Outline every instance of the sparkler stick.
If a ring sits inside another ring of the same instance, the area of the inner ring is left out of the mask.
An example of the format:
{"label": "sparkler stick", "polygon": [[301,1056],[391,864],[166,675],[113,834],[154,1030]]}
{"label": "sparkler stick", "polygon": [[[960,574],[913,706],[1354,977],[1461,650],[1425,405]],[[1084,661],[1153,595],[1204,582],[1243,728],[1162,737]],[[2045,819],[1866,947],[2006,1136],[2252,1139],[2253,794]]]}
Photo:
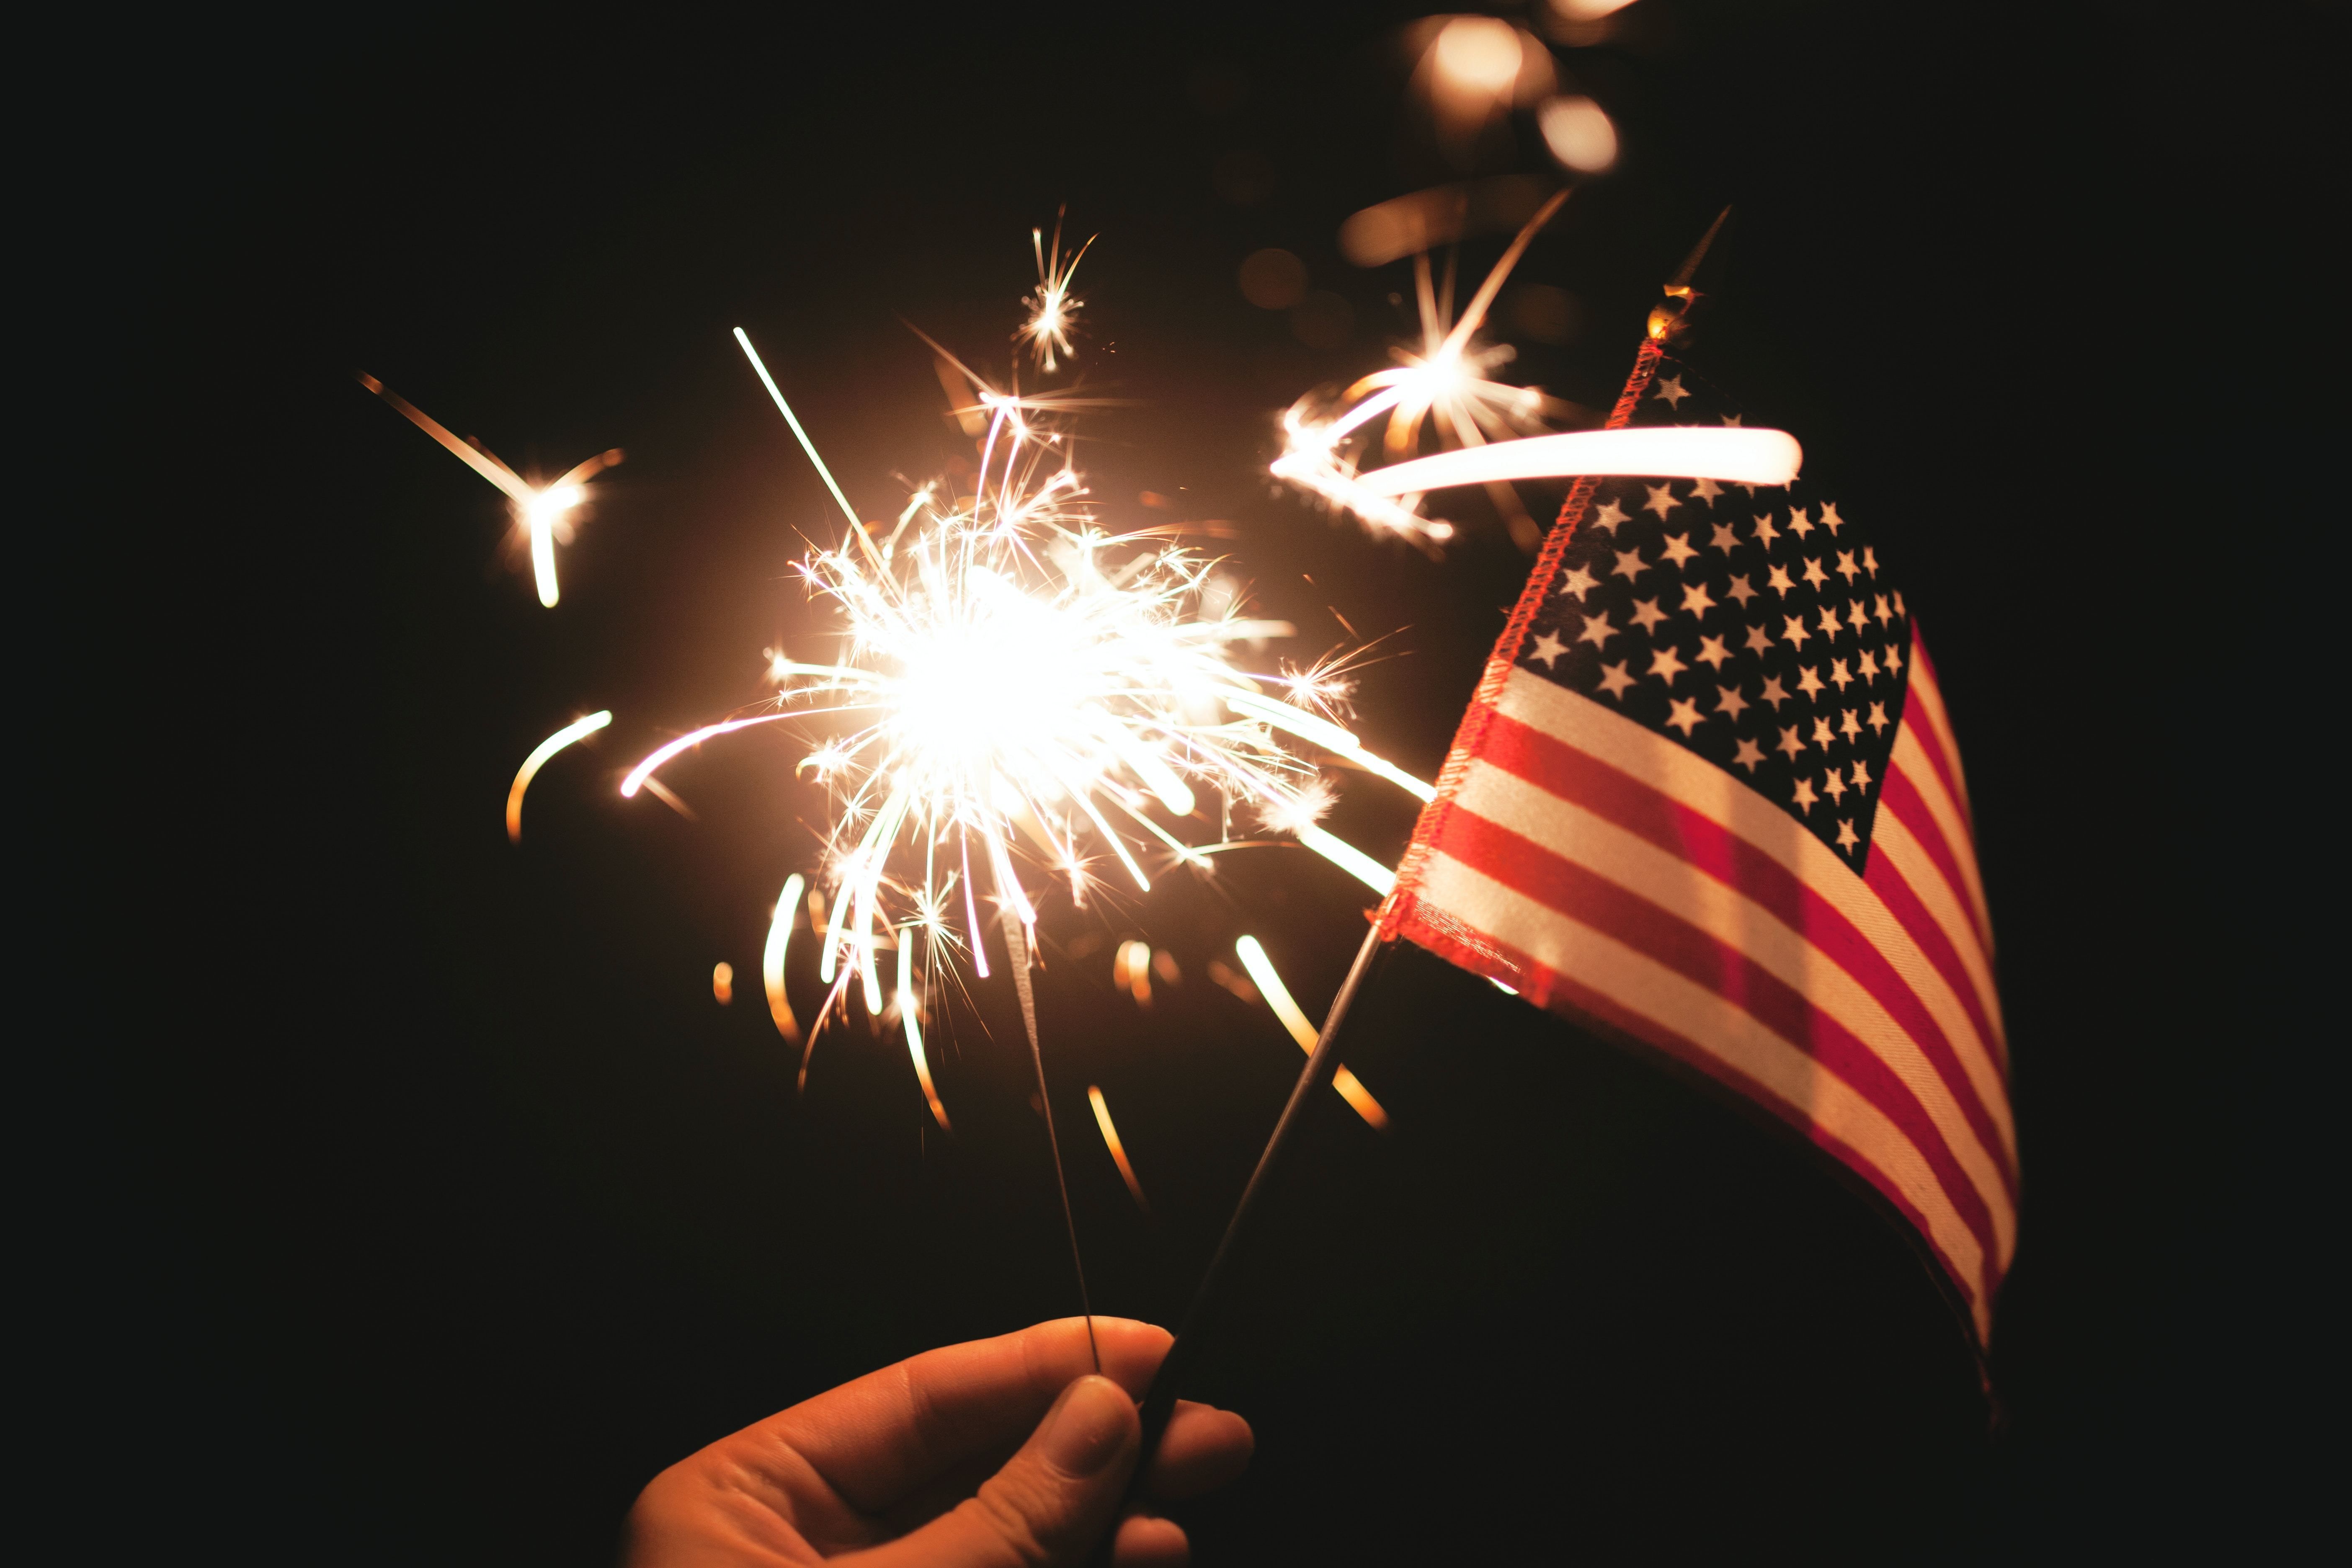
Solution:
{"label": "sparkler stick", "polygon": [[[1173,1413],[1179,1391],[1215,1326],[1237,1256],[1245,1250],[1259,1221],[1267,1191],[1280,1176],[1297,1144],[1306,1110],[1317,1092],[1340,1070],[1336,1049],[1337,1037],[1384,947],[1377,922],[1367,932],[1289,1098],[1183,1319],[1175,1340],[1155,1374],[1141,1406],[1142,1445],[1125,1502],[1130,1506],[1139,1498],[1145,1476]],[[1648,332],[1654,340],[1667,338],[1697,295],[1688,285],[1704,254],[1729,214],[1726,208],[1664,290],[1681,310],[1653,311]],[[1250,967],[1262,993],[1288,996],[1269,964]],[[1245,939],[1236,946],[1247,965],[1255,944]]]}
{"label": "sparkler stick", "polygon": [[1008,907],[1002,911],[1001,925],[1008,947],[1008,961],[1013,970],[1039,1091],[1041,1111],[1045,1122],[1082,1308],[1087,1322],[1091,1354],[1097,1373],[1101,1366],[1092,1318],[1090,1301],[1056,1131],[1051,1099],[1043,1066],[1025,931],[1017,911]]}
{"label": "sparkler stick", "polygon": [[1142,1448],[1129,1490],[1129,1503],[1139,1498],[1144,1477],[1174,1410],[1179,1390],[1213,1330],[1236,1258],[1244,1252],[1262,1215],[1265,1194],[1276,1181],[1297,1146],[1307,1108],[1339,1068],[1336,1038],[1383,947],[1377,924],[1369,929],[1296,1084],[1176,1334],[1141,1404]]}

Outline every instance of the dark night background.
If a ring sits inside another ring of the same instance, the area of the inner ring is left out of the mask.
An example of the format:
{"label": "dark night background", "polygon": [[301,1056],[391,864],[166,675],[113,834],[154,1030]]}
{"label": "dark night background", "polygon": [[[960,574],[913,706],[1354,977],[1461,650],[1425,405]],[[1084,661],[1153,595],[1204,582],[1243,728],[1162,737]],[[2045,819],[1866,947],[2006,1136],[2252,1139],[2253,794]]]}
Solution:
{"label": "dark night background", "polygon": [[[1448,176],[1404,103],[1403,7],[1205,6],[1176,12],[773,8],[764,20],[416,10],[280,29],[191,22],[75,84],[45,156],[61,223],[58,287],[27,310],[66,341],[79,489],[58,507],[87,552],[26,616],[73,615],[89,643],[52,731],[120,760],[27,842],[73,878],[55,931],[80,998],[49,1030],[79,1115],[20,1103],[26,1145],[65,1148],[25,1190],[59,1349],[33,1362],[64,1394],[50,1464],[86,1483],[70,1561],[215,1547],[250,1562],[601,1563],[635,1489],[669,1460],[784,1405],[903,1354],[1073,1310],[1044,1142],[1002,979],[935,1030],[956,1138],[932,1129],[900,1046],[854,1026],[820,1046],[803,1097],[757,997],[764,910],[814,844],[781,744],[719,746],[667,773],[701,821],[614,796],[615,770],[666,735],[757,696],[761,647],[818,621],[783,571],[831,509],[727,336],[745,325],[867,514],[959,450],[925,354],[897,317],[1002,366],[1038,222],[1102,237],[1080,274],[1089,383],[1134,402],[1091,421],[1090,475],[1113,522],[1147,522],[1146,489],[1238,531],[1228,547],[1306,653],[1394,631],[1363,680],[1368,738],[1431,773],[1526,562],[1488,518],[1436,563],[1274,494],[1261,478],[1281,404],[1381,362],[1407,269],[1350,268],[1334,240],[1349,212]],[[2342,56],[2338,8],[1927,7],[1640,0],[1617,40],[1559,58],[1617,120],[1626,152],[1537,243],[1517,278],[1574,297],[1574,331],[1525,347],[1515,375],[1605,406],[1660,282],[1721,204],[1736,203],[1708,346],[1724,375],[1867,516],[1934,648],[1969,767],[1998,933],[2026,1184],[2021,1245],[1992,1350],[1997,1431],[1954,1320],[1903,1238],[1793,1143],[1662,1072],[1411,952],[1383,971],[1349,1058],[1396,1119],[1381,1137],[1333,1103],[1197,1392],[1249,1415],[1260,1445],[1247,1480],[1185,1514],[1199,1562],[1979,1560],[2257,1543],[2306,1483],[2274,1400],[2334,1410],[2301,1331],[2303,1254],[2256,1223],[2305,1158],[2267,1116],[2326,1039],[2248,957],[2289,952],[2293,902],[2265,901],[2243,864],[2300,777],[2264,696],[2322,679],[2294,643],[2326,513],[2297,476],[2236,454],[2318,425],[2301,377],[2331,308],[2312,289],[2323,70]],[[1357,886],[1299,851],[1235,856],[1220,881],[1050,919],[1043,1025],[1099,1310],[1173,1321],[1300,1060],[1273,1019],[1206,984],[1202,961],[1252,930],[1319,1013],[1361,931]],[[499,554],[500,500],[350,377],[362,368],[520,467],[626,447],[543,612]],[[1235,287],[1244,256],[1286,247],[1353,312],[1344,346],[1311,350]],[[499,826],[510,770],[546,731],[603,706],[614,728],[541,775],[519,849]],[[1110,986],[1109,942],[1141,934],[1185,966],[1148,1014]],[[1106,1087],[1157,1212],[1139,1218],[1085,1116],[1084,1086]],[[1410,804],[1357,784],[1334,825],[1378,854],[1402,847]],[[1524,116],[1480,172],[1547,168]]]}

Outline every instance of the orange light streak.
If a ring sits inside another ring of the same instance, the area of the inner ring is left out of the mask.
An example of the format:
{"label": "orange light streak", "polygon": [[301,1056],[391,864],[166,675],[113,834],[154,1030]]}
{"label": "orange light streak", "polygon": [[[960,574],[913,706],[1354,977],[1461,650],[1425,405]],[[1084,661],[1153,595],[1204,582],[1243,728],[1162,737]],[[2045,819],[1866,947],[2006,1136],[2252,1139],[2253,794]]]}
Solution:
{"label": "orange light streak", "polygon": [[1087,1089],[1088,1099],[1107,1147],[1139,1208],[1149,1217],[1150,1212],[1150,1206],[1112,1119],[1106,1100],[1099,1087],[1091,1085]]}
{"label": "orange light streak", "polygon": [[805,879],[794,872],[785,880],[773,913],[762,952],[762,984],[772,1020],[780,1035],[789,1043],[798,1044],[803,1036],[790,1003],[785,982],[785,966],[791,935],[798,917]]}
{"label": "orange light streak", "polygon": [[[1297,1005],[1255,936],[1244,935],[1236,940],[1235,951],[1264,999],[1303,1051],[1312,1055],[1320,1033]],[[1344,1064],[1334,1073],[1333,1087],[1369,1125],[1384,1131],[1390,1123],[1386,1111]]]}
{"label": "orange light streak", "polygon": [[601,710],[565,726],[545,739],[527,757],[513,780],[506,805],[505,821],[510,842],[519,842],[521,831],[521,812],[526,793],[536,773],[559,752],[611,723],[613,716],[610,710]]}
{"label": "orange light streak", "polygon": [[946,1110],[934,1085],[918,1021],[920,1009],[910,980],[910,956],[913,947],[912,930],[902,930],[898,934],[896,1000],[909,1052],[920,1086],[931,1111],[943,1131],[952,1132]]}

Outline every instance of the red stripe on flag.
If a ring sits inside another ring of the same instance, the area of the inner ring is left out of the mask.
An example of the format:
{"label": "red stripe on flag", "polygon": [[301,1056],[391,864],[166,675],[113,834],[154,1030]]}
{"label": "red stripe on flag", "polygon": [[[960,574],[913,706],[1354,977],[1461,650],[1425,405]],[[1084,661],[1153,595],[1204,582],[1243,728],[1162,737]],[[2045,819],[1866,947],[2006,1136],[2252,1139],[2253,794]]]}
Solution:
{"label": "red stripe on flag", "polygon": [[1874,849],[1862,879],[1916,947],[1920,954],[1944,979],[2005,1072],[2008,1060],[2005,1035],[2001,1021],[1988,1016],[1971,975],[1940,923],[1936,921],[1918,895],[1888,858]]}
{"label": "red stripe on flag", "polygon": [[[1870,1047],[1800,992],[1727,943],[1527,837],[1462,809],[1446,821],[1438,850],[1550,909],[1632,947],[1738,1007],[1832,1072],[1883,1113],[1922,1154],[1950,1205],[1991,1258],[2003,1251],[1990,1210],[1923,1104]],[[1999,1167],[1998,1142],[1988,1140],[1988,1151]]]}
{"label": "red stripe on flag", "polygon": [[1991,943],[1952,846],[1932,810],[1906,770],[1899,765],[1891,767],[1881,787],[1879,810],[1891,812],[1900,820],[1948,884],[1989,956]]}
{"label": "red stripe on flag", "polygon": [[[1394,891],[1408,891],[1414,885],[1430,835],[1449,810],[1463,774],[1477,754],[1485,727],[1536,617],[1549,599],[1566,552],[1589,509],[1601,477],[1580,476],[1571,485],[1554,524],[1538,551],[1537,561],[1489,658],[1435,783],[1434,794],[1416,822],[1414,833],[1397,868]],[[1661,342],[1646,337],[1637,351],[1632,370],[1602,428],[1618,429],[1629,425],[1664,353]],[[1404,904],[1391,896],[1379,914],[1382,941],[1394,940]]]}
{"label": "red stripe on flag", "polygon": [[[1581,751],[1498,712],[1488,729],[1481,760],[1586,809],[1687,862],[1757,903],[1845,971],[1917,1045],[1995,1162],[2014,1199],[2014,1173],[2005,1139],[1958,1058],[1957,1047],[1876,942],[1783,864],[1724,827]],[[1956,959],[1937,971],[1983,1039],[1989,1060],[2000,1061],[2000,1049],[1976,1006],[1974,988]],[[1444,837],[1454,826],[1449,819],[1434,830]],[[1895,917],[1905,936],[1915,936],[1908,924]]]}
{"label": "red stripe on flag", "polygon": [[2001,1276],[1989,1253],[1981,1280],[1961,1267],[1935,1239],[1934,1227],[1925,1214],[1905,1195],[1896,1181],[1864,1153],[1830,1134],[1805,1111],[1730,1065],[1709,1048],[1549,967],[1509,944],[1482,937],[1474,946],[1448,930],[1454,922],[1430,923],[1421,900],[1409,897],[1399,913],[1402,935],[1468,972],[1511,984],[1537,1005],[1581,1022],[1590,1022],[1660,1051],[1754,1103],[1790,1126],[1864,1180],[1899,1214],[1965,1300],[1980,1344],[1990,1332],[1989,1301]]}
{"label": "red stripe on flag", "polygon": [[1906,717],[1914,702],[1923,710],[1920,740],[1923,747],[1935,763],[1973,838],[1975,827],[1965,776],[1934,666],[1915,620],[1911,627],[1910,654],[1912,668],[1906,684]]}

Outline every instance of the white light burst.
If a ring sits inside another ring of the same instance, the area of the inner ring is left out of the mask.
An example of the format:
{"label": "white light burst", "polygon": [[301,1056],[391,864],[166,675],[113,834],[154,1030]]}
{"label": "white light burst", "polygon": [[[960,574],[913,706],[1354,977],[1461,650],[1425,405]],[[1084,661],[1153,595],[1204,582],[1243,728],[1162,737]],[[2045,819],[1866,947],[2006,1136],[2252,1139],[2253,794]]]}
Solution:
{"label": "white light burst", "polygon": [[[1247,618],[1205,558],[1160,536],[1106,534],[1047,400],[1005,394],[973,381],[990,417],[971,492],[926,488],[880,542],[864,524],[800,564],[804,583],[841,616],[837,658],[807,663],[768,649],[768,676],[782,688],[768,707],[687,734],[646,757],[622,784],[631,795],[679,752],[728,731],[793,718],[830,729],[800,763],[835,795],[828,879],[836,884],[820,957],[820,978],[843,989],[856,979],[871,1013],[886,1005],[877,952],[921,942],[930,961],[962,948],[983,977],[982,902],[1034,930],[1041,868],[1083,903],[1099,868],[1148,891],[1151,862],[1208,864],[1187,823],[1220,826],[1233,805],[1297,802],[1319,790],[1313,764],[1283,746],[1277,732],[1394,779],[1425,797],[1429,787],[1374,756],[1330,717],[1329,700],[1345,686],[1325,676],[1249,672],[1234,662],[1237,646],[1291,635],[1287,623]],[[1360,877],[1371,861],[1303,818],[1297,837]]]}

